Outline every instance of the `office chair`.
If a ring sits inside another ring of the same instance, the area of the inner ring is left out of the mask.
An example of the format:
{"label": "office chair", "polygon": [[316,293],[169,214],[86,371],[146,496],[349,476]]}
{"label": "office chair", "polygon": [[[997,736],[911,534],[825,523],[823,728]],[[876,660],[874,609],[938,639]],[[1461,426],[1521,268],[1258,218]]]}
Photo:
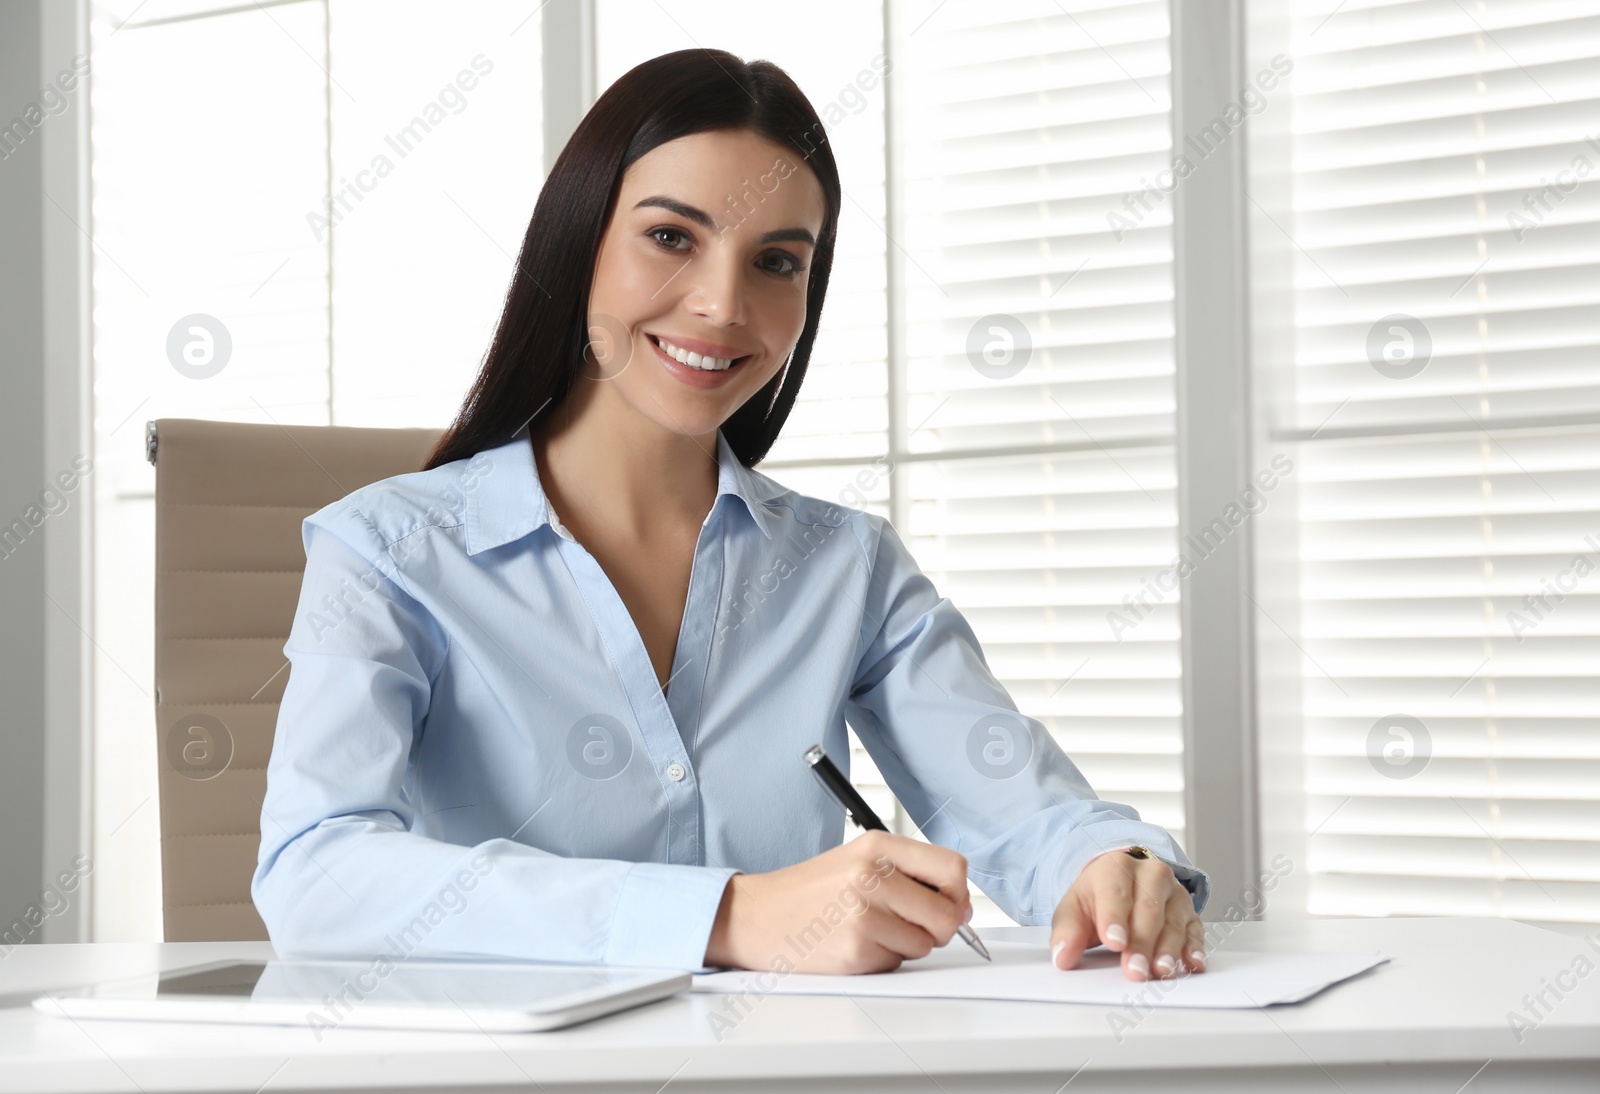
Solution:
{"label": "office chair", "polygon": [[264,940],[268,936],[248,891],[259,850],[261,806],[279,705],[291,669],[282,651],[296,608],[305,560],[300,527],[305,516],[372,481],[420,469],[442,431],[258,424],[161,418],[146,425],[146,455],[156,467],[155,690],[159,783],[164,936],[167,941]]}

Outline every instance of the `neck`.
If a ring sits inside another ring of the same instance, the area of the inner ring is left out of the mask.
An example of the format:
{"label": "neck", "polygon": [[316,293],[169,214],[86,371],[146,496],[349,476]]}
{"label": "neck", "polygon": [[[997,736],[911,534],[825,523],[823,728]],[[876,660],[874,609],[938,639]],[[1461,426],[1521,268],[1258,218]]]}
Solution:
{"label": "neck", "polygon": [[600,381],[580,378],[561,405],[529,430],[542,487],[563,524],[578,537],[585,530],[637,542],[656,540],[678,528],[698,529],[714,503],[718,476],[716,431],[696,436],[670,430],[620,405],[620,400],[597,398]]}

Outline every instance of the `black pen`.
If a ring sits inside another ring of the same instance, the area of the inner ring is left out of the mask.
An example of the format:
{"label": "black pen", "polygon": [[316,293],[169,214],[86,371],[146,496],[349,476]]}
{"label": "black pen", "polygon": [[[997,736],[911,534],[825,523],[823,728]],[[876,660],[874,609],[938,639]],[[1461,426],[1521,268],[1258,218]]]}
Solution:
{"label": "black pen", "polygon": [[[804,753],[804,759],[827,791],[840,806],[848,812],[854,822],[864,830],[888,831],[887,827],[827,756],[821,745],[814,745]],[[992,959],[984,944],[968,924],[962,924],[957,931],[958,936],[986,960]],[[939,888],[920,879],[913,878],[918,884],[937,892]]]}

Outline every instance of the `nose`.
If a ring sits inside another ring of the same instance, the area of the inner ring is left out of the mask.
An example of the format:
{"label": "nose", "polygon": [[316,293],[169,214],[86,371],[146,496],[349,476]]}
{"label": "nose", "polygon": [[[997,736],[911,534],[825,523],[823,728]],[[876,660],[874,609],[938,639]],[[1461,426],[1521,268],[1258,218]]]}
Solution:
{"label": "nose", "polygon": [[741,325],[745,322],[744,273],[734,247],[713,244],[694,260],[685,274],[692,279],[684,301],[690,311],[715,326]]}

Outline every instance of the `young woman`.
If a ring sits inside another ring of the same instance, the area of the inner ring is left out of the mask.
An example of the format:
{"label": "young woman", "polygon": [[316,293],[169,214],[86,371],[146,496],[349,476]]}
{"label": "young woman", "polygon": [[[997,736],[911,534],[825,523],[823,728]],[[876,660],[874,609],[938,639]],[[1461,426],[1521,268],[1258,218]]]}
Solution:
{"label": "young woman", "polygon": [[[595,103],[550,172],[529,226],[494,341],[459,414],[422,470],[376,482],[315,513],[303,524],[307,562],[268,778],[253,898],[280,952],[307,954],[470,954],[574,962],[846,972],[884,971],[947,943],[970,914],[969,877],[1019,924],[1051,924],[1055,964],[1072,969],[1085,949],[1103,940],[1134,980],[1202,970],[1208,881],[1164,830],[1097,796],[1038,721],[1020,716],[958,610],[932,588],[892,526],[877,516],[798,494],[753,470],[784,425],[806,371],[828,283],[841,199],[837,170],[816,112],[781,69],[697,48],[661,56],[628,72]],[[813,743],[847,762],[847,718],[929,842],[875,832],[843,844],[844,818],[802,761]]]}

